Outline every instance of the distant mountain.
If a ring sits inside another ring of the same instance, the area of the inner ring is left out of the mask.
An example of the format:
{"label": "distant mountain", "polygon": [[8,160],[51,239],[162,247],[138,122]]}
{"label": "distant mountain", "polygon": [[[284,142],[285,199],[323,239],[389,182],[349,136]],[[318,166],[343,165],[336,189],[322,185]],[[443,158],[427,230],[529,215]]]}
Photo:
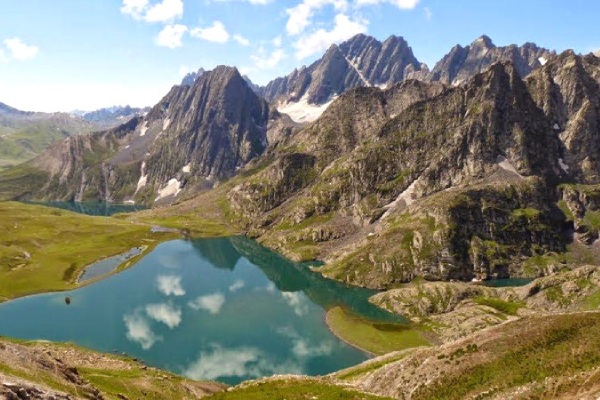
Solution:
{"label": "distant mountain", "polygon": [[294,128],[292,123],[286,125],[285,119],[276,112],[270,113],[267,102],[255,94],[235,68],[221,66],[200,75],[192,86],[174,86],[166,96],[144,116],[139,116],[113,129],[68,139],[53,146],[33,161],[22,171],[10,176],[20,182],[38,182],[38,186],[26,184],[28,191],[17,196],[43,199],[132,201],[151,203],[165,199],[173,200],[182,190],[197,187],[209,187],[223,179],[234,175],[236,171],[264,152],[268,145],[270,137],[281,137],[282,133]]}
{"label": "distant mountain", "polygon": [[434,81],[457,85],[484,71],[494,63],[507,61],[513,64],[520,76],[524,77],[556,55],[554,51],[541,48],[532,43],[527,43],[521,46],[512,45],[503,47],[496,47],[488,36],[482,36],[466,47],[456,46],[429,71],[428,67],[417,60],[407,42],[401,37],[391,36],[383,42],[362,33],[339,45],[332,45],[323,57],[308,67],[297,69],[287,76],[277,78],[266,85],[258,89],[258,93],[277,106],[278,110],[291,116],[294,121],[304,123],[313,121],[320,116],[333,99],[350,89],[360,86],[386,88],[407,79],[416,79],[429,82]]}
{"label": "distant mountain", "polygon": [[542,66],[551,58],[557,54],[553,51],[539,47],[532,43],[526,43],[521,46],[512,45],[501,47],[496,47],[488,36],[483,35],[466,47],[457,45],[435,65],[433,69],[423,79],[429,81],[438,81],[448,84],[456,85],[465,82],[476,74],[484,71],[496,62],[511,62],[520,76],[525,77],[534,69]]}
{"label": "distant mountain", "polygon": [[18,164],[35,157],[51,144],[67,137],[93,131],[99,126],[76,116],[64,113],[51,113],[29,112],[19,110],[0,102],[0,169],[12,165]]}
{"label": "distant mountain", "polygon": [[290,75],[273,80],[259,91],[268,101],[277,104],[281,112],[288,113],[296,122],[307,122],[316,119],[324,109],[323,105],[327,104],[347,90],[359,86],[373,86],[388,87],[411,76],[425,67],[414,56],[411,49],[402,37],[391,36],[382,43],[372,37],[360,34],[338,46],[334,44],[327,51],[323,57],[309,66],[294,70]]}
{"label": "distant mountain", "polygon": [[150,110],[150,107],[140,108],[134,108],[128,105],[124,106],[114,106],[100,109],[93,111],[75,111],[71,113],[87,121],[94,123],[98,130],[111,128],[119,125],[134,117],[142,115]]}
{"label": "distant mountain", "polygon": [[186,74],[181,83],[181,86],[193,86],[194,82],[206,72],[203,68],[200,68],[199,70],[195,72],[191,72],[187,74]]}

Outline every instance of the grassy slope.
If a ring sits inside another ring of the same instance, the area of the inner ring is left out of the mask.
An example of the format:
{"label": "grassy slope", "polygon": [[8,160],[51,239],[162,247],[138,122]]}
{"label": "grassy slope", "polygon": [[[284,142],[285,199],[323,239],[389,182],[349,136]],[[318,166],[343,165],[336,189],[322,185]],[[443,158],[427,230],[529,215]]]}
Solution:
{"label": "grassy slope", "polygon": [[364,393],[350,388],[334,385],[323,380],[306,378],[283,379],[279,378],[255,382],[237,387],[230,391],[217,393],[209,397],[210,400],[262,400],[266,399],[279,400],[306,400],[321,399],[354,400],[369,400],[384,399],[381,397]]}
{"label": "grassy slope", "polygon": [[403,399],[410,392],[413,400],[487,398],[535,399],[558,398],[596,398],[600,393],[600,337],[600,312],[527,317],[480,332],[465,339],[441,346],[417,349],[391,354],[338,373],[333,376],[346,383],[350,382],[375,393]]}
{"label": "grassy slope", "polygon": [[421,332],[413,325],[397,324],[381,324],[373,323],[356,316],[349,314],[339,307],[335,307],[327,312],[326,319],[328,325],[334,334],[351,344],[370,353],[379,355],[391,352],[419,346],[426,346],[430,344],[423,336]]}
{"label": "grassy slope", "polygon": [[88,133],[94,131],[97,126],[84,120],[73,118],[65,114],[38,114],[28,117],[0,117],[0,166],[15,165],[31,159],[44,150],[50,145],[69,136]]}
{"label": "grassy slope", "polygon": [[145,245],[150,249],[158,242],[178,236],[172,233],[151,233],[149,225],[137,224],[117,218],[92,217],[50,208],[11,202],[0,202],[0,301],[33,293],[71,289],[77,286],[76,281],[84,267],[100,259],[125,252],[134,247]]}
{"label": "grassy slope", "polygon": [[[122,399],[124,394],[128,398],[161,399],[180,399],[195,398],[224,389],[224,385],[211,382],[199,382],[191,381],[164,371],[147,367],[129,358],[99,353],[68,344],[0,339],[0,375],[10,376],[9,382],[17,378],[38,385],[69,394],[78,398],[95,389],[106,399]],[[74,371],[84,381],[66,377],[65,372]]]}

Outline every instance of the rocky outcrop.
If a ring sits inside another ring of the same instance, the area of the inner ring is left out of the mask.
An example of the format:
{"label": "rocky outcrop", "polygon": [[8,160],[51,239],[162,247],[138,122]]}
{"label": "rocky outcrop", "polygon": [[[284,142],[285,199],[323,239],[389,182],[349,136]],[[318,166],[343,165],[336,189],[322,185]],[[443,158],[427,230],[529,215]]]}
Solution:
{"label": "rocky outcrop", "polygon": [[275,79],[260,90],[268,101],[278,103],[297,102],[304,97],[308,104],[324,104],[348,90],[358,86],[377,86],[388,87],[409,77],[424,68],[414,56],[411,49],[402,37],[391,36],[382,43],[372,37],[360,34],[339,45],[332,45],[321,59],[307,67],[295,70],[288,76]]}
{"label": "rocky outcrop", "polygon": [[[11,197],[44,199],[130,201],[152,203],[156,200],[171,199],[189,187],[208,187],[234,174],[251,160],[262,154],[268,145],[268,136],[275,138],[286,135],[286,128],[294,129],[293,123],[277,122],[281,117],[275,114],[270,119],[268,105],[253,92],[235,68],[221,66],[201,75],[192,86],[175,86],[147,115],[135,118],[117,128],[67,140],[54,146],[19,173],[22,181],[26,181],[34,169],[47,174],[47,181],[35,190],[33,197],[31,191],[16,193]],[[275,127],[272,135],[268,134],[268,123]]]}
{"label": "rocky outcrop", "polygon": [[[234,213],[253,236],[288,255],[292,246],[302,250],[294,257],[315,256],[329,262],[322,270],[328,276],[355,284],[378,288],[412,280],[417,276],[438,280],[525,276],[534,277],[554,272],[556,264],[524,263],[524,259],[565,252],[570,224],[556,187],[558,183],[580,179],[565,165],[567,144],[545,104],[551,104],[538,82],[543,74],[553,77],[576,58],[588,76],[598,76],[597,66],[585,58],[566,53],[554,58],[524,81],[512,63],[498,63],[459,87],[451,87],[408,80],[386,91],[375,88],[357,88],[343,95],[329,107],[319,119],[303,130],[288,137],[262,161],[264,170],[233,189],[229,195]],[[300,151],[305,156],[314,156],[314,166],[300,169],[304,184],[284,191],[286,201],[276,200],[271,195],[276,189],[266,171],[283,173],[277,160]],[[599,136],[598,129],[577,124],[574,135],[586,133],[591,141]],[[594,145],[578,154],[582,159],[595,159]],[[568,121],[577,120],[580,110],[564,114]],[[587,85],[589,93],[598,93],[594,85]],[[576,95],[562,96],[568,100]]]}
{"label": "rocky outcrop", "polygon": [[465,82],[475,75],[486,70],[493,64],[499,62],[511,62],[520,76],[524,78],[535,69],[544,65],[554,56],[555,52],[539,47],[533,43],[526,43],[521,46],[512,45],[501,47],[496,47],[488,36],[483,35],[466,47],[457,45],[435,65],[431,72],[424,76],[424,80],[439,81],[448,84],[458,85]]}

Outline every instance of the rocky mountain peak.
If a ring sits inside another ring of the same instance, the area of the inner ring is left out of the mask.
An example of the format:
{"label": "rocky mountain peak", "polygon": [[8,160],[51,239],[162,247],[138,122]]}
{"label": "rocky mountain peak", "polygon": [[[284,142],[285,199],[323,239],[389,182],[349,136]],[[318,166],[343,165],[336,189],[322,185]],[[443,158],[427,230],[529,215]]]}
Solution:
{"label": "rocky mountain peak", "polygon": [[195,81],[206,72],[203,68],[200,68],[199,70],[195,72],[191,72],[187,74],[186,74],[181,83],[182,86],[192,86]]}
{"label": "rocky mountain peak", "polygon": [[471,43],[471,47],[475,47],[477,46],[484,47],[490,49],[497,47],[493,44],[491,37],[490,39],[490,37],[486,35],[482,35],[475,40]]}
{"label": "rocky mountain peak", "polygon": [[511,45],[498,47],[494,45],[491,39],[483,34],[468,46],[464,47],[457,45],[437,63],[428,75],[424,79],[432,81],[440,81],[448,84],[459,85],[478,73],[482,72],[495,62],[509,61],[513,64],[521,77],[525,77],[533,70],[542,66],[551,58],[555,56],[555,52],[539,47],[532,43],[527,43],[522,46]]}
{"label": "rocky mountain peak", "polygon": [[[368,87],[373,86],[387,87],[403,80],[423,68],[421,64],[414,56],[411,49],[403,38],[395,36],[388,37],[383,43],[368,35],[359,34],[340,44],[330,46],[323,57],[308,67],[296,70],[286,77],[278,78],[271,82],[261,91],[268,101],[280,104],[306,102],[302,107],[313,106],[319,106],[328,103],[331,99],[349,89],[360,86]],[[321,115],[314,112],[315,116]]]}

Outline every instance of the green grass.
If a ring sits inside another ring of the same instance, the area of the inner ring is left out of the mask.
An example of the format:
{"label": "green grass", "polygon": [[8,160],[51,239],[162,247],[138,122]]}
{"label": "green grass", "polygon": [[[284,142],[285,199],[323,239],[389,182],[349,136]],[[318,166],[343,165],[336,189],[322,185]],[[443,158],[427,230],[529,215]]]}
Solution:
{"label": "green grass", "polygon": [[307,379],[295,380],[273,380],[236,388],[230,391],[217,393],[207,398],[209,400],[301,400],[312,400],[316,399],[331,400],[367,400],[384,399],[383,397],[367,394],[351,389],[333,385],[314,379]]}
{"label": "green grass", "polygon": [[0,202],[0,301],[40,292],[68,290],[76,287],[75,281],[83,269],[88,265],[103,258],[123,253],[137,246],[145,245],[150,250],[161,241],[177,237],[174,233],[151,233],[149,226],[115,218],[93,217],[45,207],[11,202]]}
{"label": "green grass", "polygon": [[519,308],[524,307],[524,304],[515,302],[508,302],[500,299],[487,297],[478,297],[474,298],[474,302],[478,304],[490,307],[505,314],[512,315],[517,315]]}
{"label": "green grass", "polygon": [[148,368],[129,358],[120,356],[99,353],[70,344],[28,341],[0,338],[0,355],[5,351],[21,355],[22,359],[18,365],[10,365],[0,356],[0,373],[27,380],[33,383],[43,384],[55,390],[64,392],[78,398],[96,398],[89,389],[78,386],[67,380],[61,372],[44,366],[48,361],[41,360],[47,355],[59,359],[70,367],[74,367],[80,376],[100,392],[103,399],[122,399],[123,397],[139,399],[190,399],[190,388],[197,388],[201,391],[208,388],[213,391],[222,390],[225,386],[217,383],[194,382],[168,372],[152,368]]}
{"label": "green grass", "polygon": [[430,345],[429,343],[423,336],[420,330],[413,325],[399,324],[386,324],[374,323],[354,315],[348,313],[340,307],[335,307],[327,312],[326,320],[328,325],[334,334],[353,345],[374,354],[378,355],[414,347]]}
{"label": "green grass", "polygon": [[409,352],[403,352],[395,356],[387,357],[381,361],[364,363],[335,374],[335,378],[345,381],[351,381],[356,378],[360,377],[368,373],[376,370],[384,366],[389,364],[400,360],[404,358],[410,354]]}
{"label": "green grass", "polygon": [[[538,395],[529,398],[555,398],[551,393],[544,393],[546,379],[552,377],[576,376],[581,372],[589,371],[600,364],[600,314],[578,314],[536,318],[523,323],[519,322],[506,327],[503,335],[495,342],[491,342],[484,348],[479,348],[476,355],[460,358],[459,363],[470,363],[464,368],[458,368],[446,374],[433,385],[421,388],[413,394],[413,399],[442,399],[446,400],[470,398],[481,398],[474,394],[485,392],[490,398],[506,389],[537,383]],[[561,392],[570,389],[576,390],[582,382],[564,380]],[[569,383],[575,388],[568,388]]]}

